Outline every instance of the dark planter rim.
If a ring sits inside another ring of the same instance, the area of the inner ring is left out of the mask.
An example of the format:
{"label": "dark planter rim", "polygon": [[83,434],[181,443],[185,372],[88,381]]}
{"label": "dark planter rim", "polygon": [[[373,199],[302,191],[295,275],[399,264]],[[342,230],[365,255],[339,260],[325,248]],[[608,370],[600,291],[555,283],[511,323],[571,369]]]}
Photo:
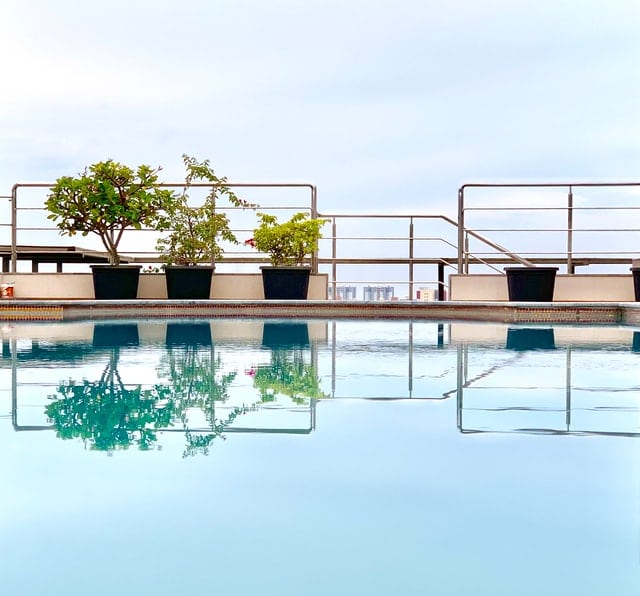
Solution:
{"label": "dark planter rim", "polygon": [[129,264],[112,265],[106,264],[93,264],[89,266],[91,269],[95,268],[100,269],[100,268],[123,269],[141,269],[143,265]]}
{"label": "dark planter rim", "polygon": [[264,265],[259,267],[262,269],[278,269],[299,270],[304,270],[311,269],[311,267],[307,265]]}
{"label": "dark planter rim", "polygon": [[503,271],[528,271],[532,272],[537,271],[546,271],[544,272],[553,271],[558,271],[560,267],[530,267],[523,266],[519,267],[505,267]]}
{"label": "dark planter rim", "polygon": [[196,269],[213,270],[215,266],[209,265],[163,265],[163,269]]}

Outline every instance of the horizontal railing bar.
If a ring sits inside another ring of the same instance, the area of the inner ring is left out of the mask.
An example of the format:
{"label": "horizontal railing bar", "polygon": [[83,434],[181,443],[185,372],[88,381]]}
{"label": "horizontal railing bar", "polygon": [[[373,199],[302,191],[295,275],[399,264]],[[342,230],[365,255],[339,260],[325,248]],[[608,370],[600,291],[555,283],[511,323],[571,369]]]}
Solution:
{"label": "horizontal railing bar", "polygon": [[[451,265],[455,264],[457,257],[442,258],[428,257],[422,257],[372,258],[368,257],[360,258],[341,258],[319,257],[317,260],[319,264],[325,265],[336,263],[337,265],[364,264],[396,265],[423,264],[440,264]],[[234,257],[224,256],[217,260],[215,264],[248,264],[269,262],[269,258],[251,257]],[[149,257],[134,251],[129,251],[130,256],[124,257],[135,262],[145,263],[148,262],[163,262],[159,256],[150,256],[154,253],[144,253],[149,255]],[[201,262],[207,262],[206,259]]]}
{"label": "horizontal railing bar", "polygon": [[422,257],[386,258],[338,258],[326,258],[318,257],[318,264],[331,264],[336,263],[337,265],[360,264],[400,265],[417,264],[443,264],[450,265],[456,262],[457,257],[443,258]]}
{"label": "horizontal railing bar", "polygon": [[467,183],[462,185],[460,189],[473,188],[524,188],[528,187],[541,188],[566,188],[589,187],[613,187],[640,186],[640,182],[550,182],[548,183]]}
{"label": "horizontal railing bar", "polygon": [[[186,184],[184,182],[169,182],[159,183],[158,186],[165,187],[173,187],[177,188],[192,187],[196,188],[223,187],[221,186],[230,187],[263,188],[302,188],[313,189],[317,188],[313,184],[305,183],[257,183],[235,182],[227,182],[218,184],[212,183],[194,183]],[[50,188],[54,186],[55,182],[50,183],[18,183],[14,184],[13,188]]]}
{"label": "horizontal railing bar", "polygon": [[[366,280],[368,279],[346,280],[342,279],[340,282],[336,282],[336,286],[354,285],[371,284],[376,286],[397,285],[406,286],[424,284],[438,284],[438,280],[415,280],[411,281],[392,279],[386,279],[384,282],[377,279]],[[329,286],[333,286],[333,282],[329,282]]]}
{"label": "horizontal railing bar", "polygon": [[[474,231],[487,232],[561,232],[566,233],[569,228],[474,228]],[[572,228],[572,232],[640,232],[640,228]]]}
{"label": "horizontal railing bar", "polygon": [[[566,211],[568,207],[465,207],[465,211]],[[574,206],[571,210],[576,211],[601,210],[613,211],[618,210],[640,210],[640,206],[625,206],[615,207],[603,206],[581,207]]]}
{"label": "horizontal railing bar", "polygon": [[318,217],[325,218],[352,219],[367,219],[371,218],[394,219],[441,219],[457,226],[457,224],[454,220],[443,214],[422,214],[400,213],[364,213],[366,214],[348,213],[341,214],[333,213],[318,213]]}

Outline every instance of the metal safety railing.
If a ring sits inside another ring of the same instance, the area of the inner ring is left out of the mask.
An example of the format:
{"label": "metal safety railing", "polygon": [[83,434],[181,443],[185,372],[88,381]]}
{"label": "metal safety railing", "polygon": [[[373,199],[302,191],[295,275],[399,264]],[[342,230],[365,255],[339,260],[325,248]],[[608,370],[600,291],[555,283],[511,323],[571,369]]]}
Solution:
{"label": "metal safety railing", "polygon": [[[322,213],[318,211],[316,187],[310,184],[248,183],[238,182],[228,185],[241,190],[244,199],[259,206],[256,211],[273,213],[285,218],[297,211],[308,211],[311,216],[327,219],[319,249],[308,261],[314,271],[328,275],[330,298],[341,299],[349,289],[371,299],[412,298],[420,291],[430,293],[430,298],[444,298],[446,267],[455,270],[457,249],[455,243],[457,224],[452,218],[440,215],[347,213]],[[96,238],[78,236],[71,238],[60,235],[57,229],[47,218],[44,202],[51,184],[41,183],[14,184],[10,200],[9,226],[10,238],[0,249],[4,272],[16,272],[19,261],[31,261],[33,272],[40,271],[40,264],[56,263],[56,271],[62,271],[62,266],[99,258],[104,249]],[[157,235],[154,230],[128,230],[120,249],[128,262],[155,264],[161,260],[154,246]],[[225,243],[223,257],[215,263],[219,272],[255,270],[256,265],[268,263],[269,257],[241,244],[236,245]],[[255,210],[243,209],[221,203],[216,207],[222,212],[228,212],[236,238],[241,240],[251,238],[256,223]],[[211,184],[190,184],[195,191],[209,189]],[[185,183],[165,183],[164,187],[182,189]],[[67,250],[76,241],[83,246],[73,251]],[[353,300],[360,296],[350,295]]]}
{"label": "metal safety railing", "polygon": [[565,264],[567,273],[574,274],[577,266],[597,265],[614,266],[631,264],[640,254],[640,182],[542,182],[535,183],[464,184],[458,191],[458,269],[460,273],[469,273],[472,264],[490,265],[500,263],[518,263],[528,267],[538,264]]}
{"label": "metal safety railing", "polygon": [[[368,299],[417,298],[444,298],[447,273],[467,274],[474,270],[502,272],[501,265],[520,265],[556,264],[566,267],[567,273],[575,273],[577,267],[626,267],[640,256],[640,182],[464,184],[458,191],[457,218],[437,214],[347,213],[322,212],[318,206],[317,188],[312,184],[252,183],[229,183],[240,191],[244,199],[259,205],[258,211],[275,213],[285,218],[297,211],[307,211],[313,216],[328,219],[318,251],[309,261],[314,271],[328,275],[330,298]],[[57,270],[81,260],[68,249],[75,242],[81,243],[89,258],[99,258],[103,246],[89,237],[64,238],[47,218],[44,202],[51,183],[15,184],[9,197],[0,197],[7,213],[0,212],[0,254],[4,271],[17,272],[19,261],[31,260],[33,271],[38,271],[39,264],[56,263]],[[223,245],[223,258],[216,263],[220,272],[248,272],[269,261],[267,256],[240,243]],[[160,263],[160,257],[155,248],[156,230],[131,230],[120,248],[130,261],[145,264]],[[218,208],[229,213],[234,233],[241,241],[251,238],[256,221],[254,211],[220,204]],[[194,200],[211,185],[193,184]],[[181,189],[185,183],[167,183],[162,186]]]}

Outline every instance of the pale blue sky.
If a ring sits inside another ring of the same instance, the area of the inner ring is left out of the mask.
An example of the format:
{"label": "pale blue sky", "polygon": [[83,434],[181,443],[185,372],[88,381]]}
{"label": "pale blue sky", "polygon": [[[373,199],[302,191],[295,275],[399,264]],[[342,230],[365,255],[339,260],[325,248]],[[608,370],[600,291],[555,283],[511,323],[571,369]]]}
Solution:
{"label": "pale blue sky", "polygon": [[167,182],[182,179],[181,153],[210,159],[218,172],[235,181],[309,182],[318,185],[320,210],[430,212],[455,214],[457,187],[471,181],[632,180],[640,178],[640,3],[636,0],[367,0],[176,0],[88,2],[84,0],[2,0],[0,7],[0,74],[3,82],[0,115],[0,194],[8,194],[14,182],[47,181],[80,171],[86,164],[109,157],[129,163],[162,164]]}

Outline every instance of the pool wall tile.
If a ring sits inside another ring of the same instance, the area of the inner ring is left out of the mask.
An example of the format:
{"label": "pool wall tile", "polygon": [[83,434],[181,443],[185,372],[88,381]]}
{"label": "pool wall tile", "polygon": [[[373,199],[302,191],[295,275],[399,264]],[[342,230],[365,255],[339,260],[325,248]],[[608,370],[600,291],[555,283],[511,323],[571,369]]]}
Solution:
{"label": "pool wall tile", "polygon": [[566,303],[438,302],[425,303],[420,302],[312,301],[274,301],[190,300],[184,301],[162,300],[101,301],[89,300],[47,301],[14,300],[0,304],[0,320],[73,320],[139,318],[227,318],[239,317],[250,318],[392,319],[484,321],[502,323],[524,323],[617,324],[640,325],[640,305],[633,303]]}

